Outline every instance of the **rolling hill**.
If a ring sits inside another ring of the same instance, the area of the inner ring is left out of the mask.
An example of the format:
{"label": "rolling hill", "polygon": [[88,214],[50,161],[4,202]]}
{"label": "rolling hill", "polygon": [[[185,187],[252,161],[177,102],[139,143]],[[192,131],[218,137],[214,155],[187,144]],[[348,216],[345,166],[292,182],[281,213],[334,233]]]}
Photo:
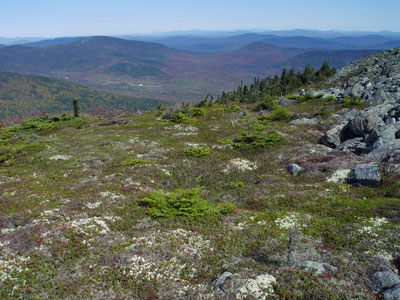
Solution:
{"label": "rolling hill", "polygon": [[133,41],[108,37],[89,37],[69,44],[52,46],[42,48],[25,46],[13,46],[0,48],[0,69],[16,72],[54,77],[67,80],[93,88],[130,95],[175,101],[200,99],[208,92],[219,93],[234,86],[242,80],[250,80],[255,76],[260,76],[280,72],[271,66],[309,50],[303,49],[282,49],[278,47],[264,44],[252,44],[231,53],[216,53],[210,54],[189,52],[175,49],[156,43]]}
{"label": "rolling hill", "polygon": [[0,123],[5,122],[9,122],[14,119],[30,117],[36,114],[45,113],[64,113],[72,110],[72,99],[79,99],[80,107],[82,111],[95,113],[123,111],[135,112],[138,110],[144,110],[156,107],[161,101],[151,99],[137,98],[129,96],[116,95],[91,89],[68,82],[51,78],[38,76],[23,75],[15,73],[0,71]]}
{"label": "rolling hill", "polygon": [[84,38],[85,37],[66,37],[64,38],[47,39],[34,42],[30,42],[26,44],[25,45],[25,46],[38,47],[45,47],[58,45],[69,44],[75,42]]}

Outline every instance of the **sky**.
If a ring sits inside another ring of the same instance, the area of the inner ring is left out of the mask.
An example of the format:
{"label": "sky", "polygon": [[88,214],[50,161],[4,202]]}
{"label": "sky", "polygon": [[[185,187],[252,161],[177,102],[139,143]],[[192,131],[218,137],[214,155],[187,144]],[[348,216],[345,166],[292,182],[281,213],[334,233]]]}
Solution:
{"label": "sky", "polygon": [[197,30],[252,30],[257,29],[274,30],[307,29],[357,31],[389,31],[400,32],[400,0],[215,0],[78,0],[0,0],[0,37],[47,37],[93,35],[144,34],[159,32]]}

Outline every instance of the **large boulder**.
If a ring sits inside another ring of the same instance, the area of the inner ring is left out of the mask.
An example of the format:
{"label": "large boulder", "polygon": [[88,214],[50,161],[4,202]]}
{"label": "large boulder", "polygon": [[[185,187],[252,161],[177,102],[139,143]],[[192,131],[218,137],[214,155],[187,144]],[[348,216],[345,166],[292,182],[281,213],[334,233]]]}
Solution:
{"label": "large boulder", "polygon": [[352,179],[355,184],[357,184],[369,186],[377,186],[381,180],[379,167],[375,164],[374,163],[370,163],[368,164],[360,164],[355,167],[352,173]]}
{"label": "large boulder", "polygon": [[380,146],[380,147],[368,153],[367,157],[373,160],[380,162],[400,162],[400,139],[397,139],[393,141]]}

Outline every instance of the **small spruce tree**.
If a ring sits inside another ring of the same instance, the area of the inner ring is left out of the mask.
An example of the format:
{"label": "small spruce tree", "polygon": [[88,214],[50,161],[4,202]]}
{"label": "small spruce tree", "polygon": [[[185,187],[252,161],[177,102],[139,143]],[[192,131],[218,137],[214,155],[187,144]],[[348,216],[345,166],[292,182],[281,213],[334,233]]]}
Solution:
{"label": "small spruce tree", "polygon": [[74,116],[75,118],[79,118],[79,112],[80,112],[79,108],[78,99],[74,99],[73,102],[73,106]]}

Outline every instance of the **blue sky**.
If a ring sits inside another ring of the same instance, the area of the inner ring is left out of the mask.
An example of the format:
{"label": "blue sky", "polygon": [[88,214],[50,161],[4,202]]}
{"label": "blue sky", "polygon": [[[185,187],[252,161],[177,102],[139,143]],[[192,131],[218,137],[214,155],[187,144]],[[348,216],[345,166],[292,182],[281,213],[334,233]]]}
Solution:
{"label": "blue sky", "polygon": [[46,37],[84,35],[106,35],[161,32],[179,30],[190,30],[194,29],[207,30],[258,29],[274,30],[304,28],[302,29],[376,31],[386,30],[400,32],[400,0],[256,0],[141,0],[31,0],[1,0],[0,13],[0,37],[23,37],[42,36]]}

